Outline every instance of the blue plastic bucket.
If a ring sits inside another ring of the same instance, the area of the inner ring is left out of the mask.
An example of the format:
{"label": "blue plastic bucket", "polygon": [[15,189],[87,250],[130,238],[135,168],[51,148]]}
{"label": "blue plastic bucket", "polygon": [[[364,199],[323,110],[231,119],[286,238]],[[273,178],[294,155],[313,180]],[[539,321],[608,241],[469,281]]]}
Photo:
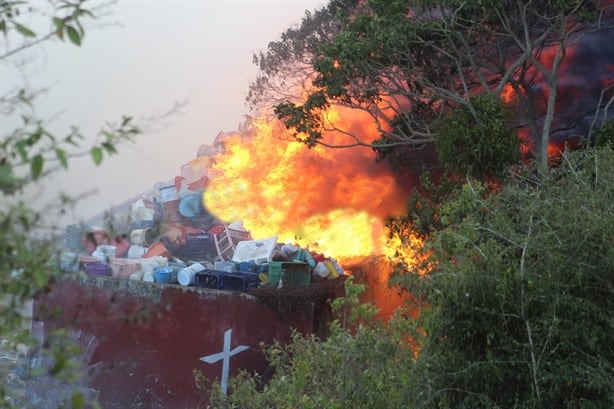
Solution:
{"label": "blue plastic bucket", "polygon": [[171,267],[155,267],[153,273],[154,271],[154,274],[155,282],[162,283],[170,283],[171,279],[171,276],[173,272],[173,268]]}

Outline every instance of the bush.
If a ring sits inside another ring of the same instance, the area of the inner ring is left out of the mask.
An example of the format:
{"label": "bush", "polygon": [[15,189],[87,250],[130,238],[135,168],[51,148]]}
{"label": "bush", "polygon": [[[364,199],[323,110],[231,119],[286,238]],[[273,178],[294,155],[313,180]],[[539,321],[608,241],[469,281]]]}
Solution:
{"label": "bush", "polygon": [[610,148],[564,154],[561,166],[544,179],[527,184],[528,175],[519,175],[497,194],[485,197],[477,186],[468,184],[459,198],[442,209],[443,218],[454,222],[433,236],[430,247],[435,267],[427,279],[418,280],[421,286],[408,288],[427,299],[430,307],[424,309],[419,322],[429,334],[417,364],[428,391],[428,407],[475,408],[480,407],[531,408],[555,407],[560,408],[582,407],[605,408],[614,407],[614,349],[611,342],[614,322],[611,312],[614,305],[614,251],[610,243],[614,242],[614,154]]}
{"label": "bush", "polygon": [[491,93],[485,93],[470,97],[469,103],[473,107],[474,113],[465,105],[454,108],[445,116],[437,120],[434,125],[437,135],[435,143],[440,161],[449,171],[481,179],[486,177],[501,176],[506,168],[520,159],[520,139],[510,124],[512,117],[512,112],[500,97]]}

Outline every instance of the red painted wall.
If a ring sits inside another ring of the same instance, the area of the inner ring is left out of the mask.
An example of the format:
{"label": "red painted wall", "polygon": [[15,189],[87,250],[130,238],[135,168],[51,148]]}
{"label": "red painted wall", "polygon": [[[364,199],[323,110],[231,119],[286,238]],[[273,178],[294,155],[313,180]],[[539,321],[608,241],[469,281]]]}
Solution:
{"label": "red painted wall", "polygon": [[250,348],[230,358],[230,376],[240,369],[252,370],[266,373],[267,364],[259,347],[260,342],[270,343],[275,339],[287,342],[293,327],[303,333],[310,333],[330,317],[327,305],[306,305],[291,312],[283,312],[267,307],[248,294],[115,279],[108,277],[86,277],[62,279],[53,285],[50,292],[41,295],[35,302],[35,320],[48,342],[51,329],[65,327],[88,353],[83,355],[84,364],[94,370],[86,385],[99,393],[98,399],[104,409],[149,408],[205,408],[207,393],[196,388],[193,371],[198,368],[210,379],[219,379],[222,372],[222,361],[211,364],[200,361],[201,357],[222,351],[225,330],[232,329],[231,349],[243,344]]}

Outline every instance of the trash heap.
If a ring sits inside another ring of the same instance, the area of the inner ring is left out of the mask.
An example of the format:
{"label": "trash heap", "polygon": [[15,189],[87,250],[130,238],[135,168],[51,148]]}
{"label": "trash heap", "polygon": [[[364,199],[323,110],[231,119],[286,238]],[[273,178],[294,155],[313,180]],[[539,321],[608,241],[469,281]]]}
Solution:
{"label": "trash heap", "polygon": [[192,286],[221,290],[246,292],[259,287],[281,288],[292,286],[307,286],[319,281],[332,280],[345,274],[335,259],[310,251],[295,244],[278,242],[277,236],[255,241],[240,221],[225,223],[217,219],[203,207],[202,198],[207,185],[209,161],[216,152],[215,148],[204,146],[199,149],[197,158],[181,167],[181,175],[175,178],[174,183],[157,183],[150,195],[142,195],[135,200],[127,202],[125,207],[105,212],[105,228],[83,224],[66,226],[65,245],[59,257],[60,268],[67,273],[83,272],[93,275],[149,282],[154,284]]}

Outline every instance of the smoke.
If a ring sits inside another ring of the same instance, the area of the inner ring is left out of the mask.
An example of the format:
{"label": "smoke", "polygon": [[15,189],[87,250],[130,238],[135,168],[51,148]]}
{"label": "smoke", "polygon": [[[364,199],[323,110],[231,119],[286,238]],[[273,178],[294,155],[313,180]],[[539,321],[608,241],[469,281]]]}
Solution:
{"label": "smoke", "polygon": [[[592,131],[599,128],[607,118],[612,118],[611,112],[605,115],[603,108],[609,99],[614,97],[614,31],[612,27],[614,19],[603,23],[606,28],[590,30],[576,36],[572,45],[566,50],[567,54],[562,64],[557,87],[557,97],[551,137],[551,142],[557,144],[565,142],[577,142],[582,137],[587,137],[593,126]],[[545,102],[547,95],[544,78],[540,78],[535,87],[536,101],[544,104],[540,108],[545,111]]]}

